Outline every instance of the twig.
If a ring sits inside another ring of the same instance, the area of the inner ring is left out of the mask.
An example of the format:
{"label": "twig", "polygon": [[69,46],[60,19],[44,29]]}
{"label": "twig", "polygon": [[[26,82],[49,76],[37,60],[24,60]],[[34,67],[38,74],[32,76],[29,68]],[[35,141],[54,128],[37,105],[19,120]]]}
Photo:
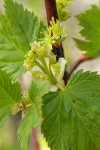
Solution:
{"label": "twig", "polygon": [[23,80],[23,76],[21,76],[18,80],[21,86],[22,92],[23,93],[24,93],[26,89],[25,88],[24,81]]}
{"label": "twig", "polygon": [[86,62],[84,61],[95,59],[93,58],[88,58],[84,56],[82,56],[70,69],[68,72],[68,74],[66,78],[65,83],[67,84],[68,81],[73,72],[75,71],[82,62]]}
{"label": "twig", "polygon": [[54,17],[55,22],[57,18],[58,21],[58,15],[56,5],[56,1],[54,0],[43,0],[45,1],[45,5],[47,17],[48,25],[50,25],[51,18]]}
{"label": "twig", "polygon": [[37,129],[33,129],[32,132],[32,136],[33,140],[32,145],[33,143],[33,150],[40,150],[40,148],[37,138]]}
{"label": "twig", "polygon": [[[55,22],[58,18],[59,20],[58,16],[56,4],[56,0],[43,0],[45,1],[45,5],[47,16],[48,25],[50,25],[51,18],[54,17]],[[61,42],[58,47],[54,46],[53,45],[53,50],[52,50],[55,55],[57,55],[56,60],[57,58],[57,62],[61,56],[62,57],[64,58],[64,50]],[[63,78],[65,83],[68,74],[66,70],[65,69],[64,77]]]}
{"label": "twig", "polygon": [[[48,25],[50,25],[51,18],[54,17],[55,22],[57,22],[55,21],[59,19],[58,16],[56,4],[56,0],[43,0],[45,1],[45,5],[47,17]],[[57,54],[57,61],[60,57],[64,57],[64,51],[62,45],[62,43],[60,43],[58,47],[53,46],[53,52],[56,56]]]}

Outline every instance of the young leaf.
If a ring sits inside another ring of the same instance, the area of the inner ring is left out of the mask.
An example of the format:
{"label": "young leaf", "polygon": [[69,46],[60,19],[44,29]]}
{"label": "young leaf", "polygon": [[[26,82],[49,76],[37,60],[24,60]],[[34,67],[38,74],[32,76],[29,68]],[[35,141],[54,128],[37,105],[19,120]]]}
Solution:
{"label": "young leaf", "polygon": [[45,27],[42,22],[39,22],[37,17],[34,15],[35,14],[30,12],[26,9],[24,9],[22,5],[18,4],[12,0],[5,0],[5,8],[6,16],[4,16],[0,14],[0,67],[8,73],[9,73],[12,79],[14,80],[20,76],[25,72],[25,68],[23,66],[24,61],[24,57],[26,54],[30,49],[30,43],[34,41],[43,36],[44,35],[40,32],[45,29]]}
{"label": "young leaf", "polygon": [[0,128],[3,127],[6,121],[11,115],[11,108],[9,107],[5,107],[7,108],[0,109]]}
{"label": "young leaf", "polygon": [[37,113],[38,121],[39,119],[41,124],[41,121],[42,114],[41,110],[42,100],[42,96],[46,94],[49,90],[50,87],[48,83],[44,83],[44,81],[38,80],[33,82],[32,82],[29,89],[29,96],[31,100],[33,103],[34,107],[33,112],[34,110],[34,114]]}
{"label": "young leaf", "polygon": [[47,93],[49,89],[49,84],[47,83],[42,82],[44,81],[37,80],[39,81],[32,82],[29,89],[29,96],[31,100],[33,103],[33,104],[32,108],[29,109],[25,115],[24,119],[22,121],[18,130],[18,136],[20,144],[21,149],[23,150],[27,150],[28,142],[29,135],[31,134],[32,128],[35,128],[41,124],[42,116],[41,110],[42,100],[42,96]]}
{"label": "young leaf", "polygon": [[45,94],[49,91],[50,87],[50,85],[48,83],[41,80],[37,80],[33,82],[32,82],[29,89],[29,94],[30,98],[33,102],[34,104],[35,100],[36,102],[38,98],[39,99]]}
{"label": "young leaf", "polygon": [[44,135],[45,136],[49,146],[50,146],[51,150],[70,150],[68,149],[75,150],[99,150],[100,148],[100,76],[98,75],[94,72],[93,73],[87,72],[78,71],[77,73],[73,74],[67,86],[64,91],[60,92],[56,92],[50,93],[44,96],[43,104],[43,118],[44,118],[42,126],[42,131]]}
{"label": "young leaf", "polygon": [[21,95],[22,97],[21,93],[21,89],[19,83],[17,82],[13,84],[10,80],[8,76],[3,72],[0,70],[0,94],[1,92],[0,97],[0,109],[5,107],[10,106],[17,102],[21,100]]}
{"label": "young leaf", "polygon": [[91,9],[86,11],[85,12],[78,15],[75,17],[78,19],[79,23],[83,28],[80,32],[83,37],[84,35],[85,39],[86,40],[81,40],[74,38],[74,39],[76,43],[78,48],[86,52],[85,55],[88,57],[96,57],[100,56],[100,8],[96,7],[98,6],[93,5]]}

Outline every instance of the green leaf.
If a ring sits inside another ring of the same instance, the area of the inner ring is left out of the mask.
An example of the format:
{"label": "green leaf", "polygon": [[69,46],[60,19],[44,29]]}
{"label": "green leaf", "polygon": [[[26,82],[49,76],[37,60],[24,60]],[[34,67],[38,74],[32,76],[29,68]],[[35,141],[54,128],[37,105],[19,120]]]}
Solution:
{"label": "green leaf", "polygon": [[14,80],[20,76],[25,72],[25,68],[23,66],[24,61],[24,57],[26,54],[30,49],[30,43],[36,40],[41,37],[43,37],[43,33],[41,33],[45,28],[45,27],[42,22],[38,21],[38,19],[34,14],[33,12],[29,12],[26,8],[25,10],[22,5],[16,3],[11,0],[5,0],[5,7],[6,17],[1,14],[0,15],[0,67],[8,73],[9,73],[12,79]]}
{"label": "green leaf", "polygon": [[18,130],[18,136],[20,144],[21,149],[23,150],[27,150],[28,140],[30,133],[31,135],[32,128],[35,128],[41,124],[42,116],[41,108],[42,102],[42,96],[47,93],[50,87],[48,83],[44,83],[43,81],[39,80],[38,81],[32,82],[29,89],[29,96],[30,98],[33,103],[32,108],[29,109],[25,115],[24,119],[22,121],[20,126]]}
{"label": "green leaf", "polygon": [[11,115],[11,108],[9,107],[5,107],[7,108],[0,109],[0,128],[3,127],[6,121]]}
{"label": "green leaf", "polygon": [[29,135],[31,134],[32,130],[32,128],[34,128],[38,126],[41,122],[40,123],[40,119],[37,114],[39,113],[37,111],[34,107],[33,105],[31,109],[29,109],[29,110],[26,114],[19,127],[17,134],[18,134],[18,138],[20,143],[21,150],[27,150],[28,149],[28,145]]}
{"label": "green leaf", "polygon": [[93,5],[91,9],[85,11],[85,12],[78,15],[75,17],[78,19],[79,23],[83,28],[80,32],[83,37],[84,35],[85,39],[86,40],[82,40],[74,38],[75,42],[76,42],[77,46],[80,50],[85,51],[85,55],[88,57],[96,57],[100,56],[100,8],[94,5]]}
{"label": "green leaf", "polygon": [[18,82],[14,83],[12,83],[8,76],[9,75],[7,75],[3,72],[0,70],[0,94],[1,92],[0,97],[0,109],[4,107],[10,106],[16,103],[21,100],[21,95],[22,97],[21,93],[21,89],[20,86]]}
{"label": "green leaf", "polygon": [[[32,102],[34,107],[33,106],[34,110],[33,108],[34,114],[35,112],[38,118],[38,121],[39,119],[41,124],[41,121],[42,114],[41,110],[42,100],[42,96],[46,94],[49,90],[50,89],[50,85],[46,82],[46,84],[44,81],[38,80],[33,82],[32,82],[29,89],[29,96]],[[38,124],[37,125],[38,127]]]}
{"label": "green leaf", "polygon": [[50,87],[49,83],[45,82],[41,80],[37,80],[33,82],[32,82],[29,89],[29,93],[30,99],[34,102],[38,100],[36,99],[39,99],[45,94],[49,91]]}
{"label": "green leaf", "polygon": [[48,143],[48,144],[52,150],[70,150],[68,149],[75,150],[100,150],[100,75],[98,75],[94,72],[90,73],[91,72],[84,72],[84,74],[82,70],[72,75],[72,76],[66,88],[65,87],[65,91],[57,92],[50,93],[44,96],[43,104],[43,118],[44,118],[42,126],[42,131]]}

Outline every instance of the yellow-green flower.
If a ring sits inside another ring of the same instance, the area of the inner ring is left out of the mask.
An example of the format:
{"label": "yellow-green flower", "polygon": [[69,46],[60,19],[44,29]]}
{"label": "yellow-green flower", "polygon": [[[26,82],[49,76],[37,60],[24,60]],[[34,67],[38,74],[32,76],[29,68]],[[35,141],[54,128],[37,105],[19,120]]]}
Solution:
{"label": "yellow-green flower", "polygon": [[[65,61],[64,60],[60,62],[56,62],[56,54],[55,56],[52,52],[52,45],[56,45],[63,41],[66,36],[66,30],[61,27],[60,24],[59,20],[55,21],[53,17],[52,20],[50,22],[50,26],[47,31],[44,32],[44,38],[39,41],[35,41],[29,46],[31,46],[31,50],[25,55],[24,67],[29,71],[34,67],[38,67],[41,71],[36,70],[32,70],[33,74],[33,78],[35,79],[39,79],[40,78],[44,80],[51,80],[52,78],[52,82],[55,83],[57,78],[58,82],[60,79],[61,81],[62,75],[64,71],[65,64],[63,65],[61,64]],[[62,68],[64,70],[61,70],[61,66]],[[60,74],[60,78],[59,76]]]}
{"label": "yellow-green flower", "polygon": [[52,18],[52,20],[50,22],[50,26],[47,31],[47,32],[44,33],[44,37],[45,36],[42,42],[41,40],[41,42],[44,46],[44,47],[50,50],[52,50],[52,45],[58,44],[59,43],[65,39],[67,35],[66,32],[65,28],[64,30],[63,27],[60,26],[60,23],[58,19],[55,23],[54,18]]}
{"label": "yellow-green flower", "polygon": [[54,41],[52,37],[51,32],[50,33],[48,28],[48,31],[44,33],[44,37],[45,36],[42,42],[41,42],[45,48],[45,49],[50,50],[52,50],[52,43],[54,43]]}
{"label": "yellow-green flower", "polygon": [[36,56],[39,57],[44,57],[46,55],[46,51],[44,47],[42,46],[40,42],[38,42],[34,41],[31,45],[31,50],[38,55]]}
{"label": "yellow-green flower", "polygon": [[55,42],[54,44],[60,43],[59,42],[64,40],[66,37],[67,36],[66,31],[63,27],[60,26],[60,23],[58,19],[55,23],[54,19],[53,17],[50,23],[51,24],[50,28],[52,35],[52,37]]}
{"label": "yellow-green flower", "polygon": [[36,59],[36,55],[31,49],[25,56],[24,64],[23,64],[27,71],[28,70],[29,71],[34,67]]}
{"label": "yellow-green flower", "polygon": [[35,70],[32,74],[34,80],[40,79],[44,80],[48,80],[48,78],[46,74],[42,72],[36,70],[36,72]]}

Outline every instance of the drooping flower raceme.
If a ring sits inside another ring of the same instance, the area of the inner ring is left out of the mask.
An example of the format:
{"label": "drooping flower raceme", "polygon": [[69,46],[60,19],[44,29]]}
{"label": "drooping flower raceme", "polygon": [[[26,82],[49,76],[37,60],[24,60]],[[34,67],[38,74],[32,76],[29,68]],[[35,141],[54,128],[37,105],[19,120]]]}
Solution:
{"label": "drooping flower raceme", "polygon": [[25,56],[24,66],[26,69],[26,70],[30,71],[33,67],[35,64],[36,59],[36,55],[31,49]]}
{"label": "drooping flower raceme", "polygon": [[[58,19],[55,23],[54,18],[52,18],[52,20],[50,22],[50,27],[44,33],[44,38],[42,39],[37,40],[39,41],[35,41],[30,45],[31,47],[31,49],[25,57],[24,66],[28,71],[31,71],[34,79],[36,79],[40,78],[44,80],[50,80],[54,83],[58,82],[62,82],[63,74],[64,74],[65,66],[66,62],[64,58],[60,58],[58,62],[56,62],[56,55],[53,54],[52,49],[52,45],[54,45],[58,44],[66,38],[67,34],[66,35],[66,31],[62,26],[61,28],[60,23]],[[32,70],[35,66],[38,66],[39,70],[34,70],[34,68],[32,72]]]}
{"label": "drooping flower raceme", "polygon": [[50,20],[50,25],[51,25],[49,29],[52,35],[53,39],[55,42],[54,44],[56,44],[62,41],[67,37],[66,30],[60,26],[60,24],[59,19],[57,22],[56,20],[56,24],[53,17],[51,21]]}

